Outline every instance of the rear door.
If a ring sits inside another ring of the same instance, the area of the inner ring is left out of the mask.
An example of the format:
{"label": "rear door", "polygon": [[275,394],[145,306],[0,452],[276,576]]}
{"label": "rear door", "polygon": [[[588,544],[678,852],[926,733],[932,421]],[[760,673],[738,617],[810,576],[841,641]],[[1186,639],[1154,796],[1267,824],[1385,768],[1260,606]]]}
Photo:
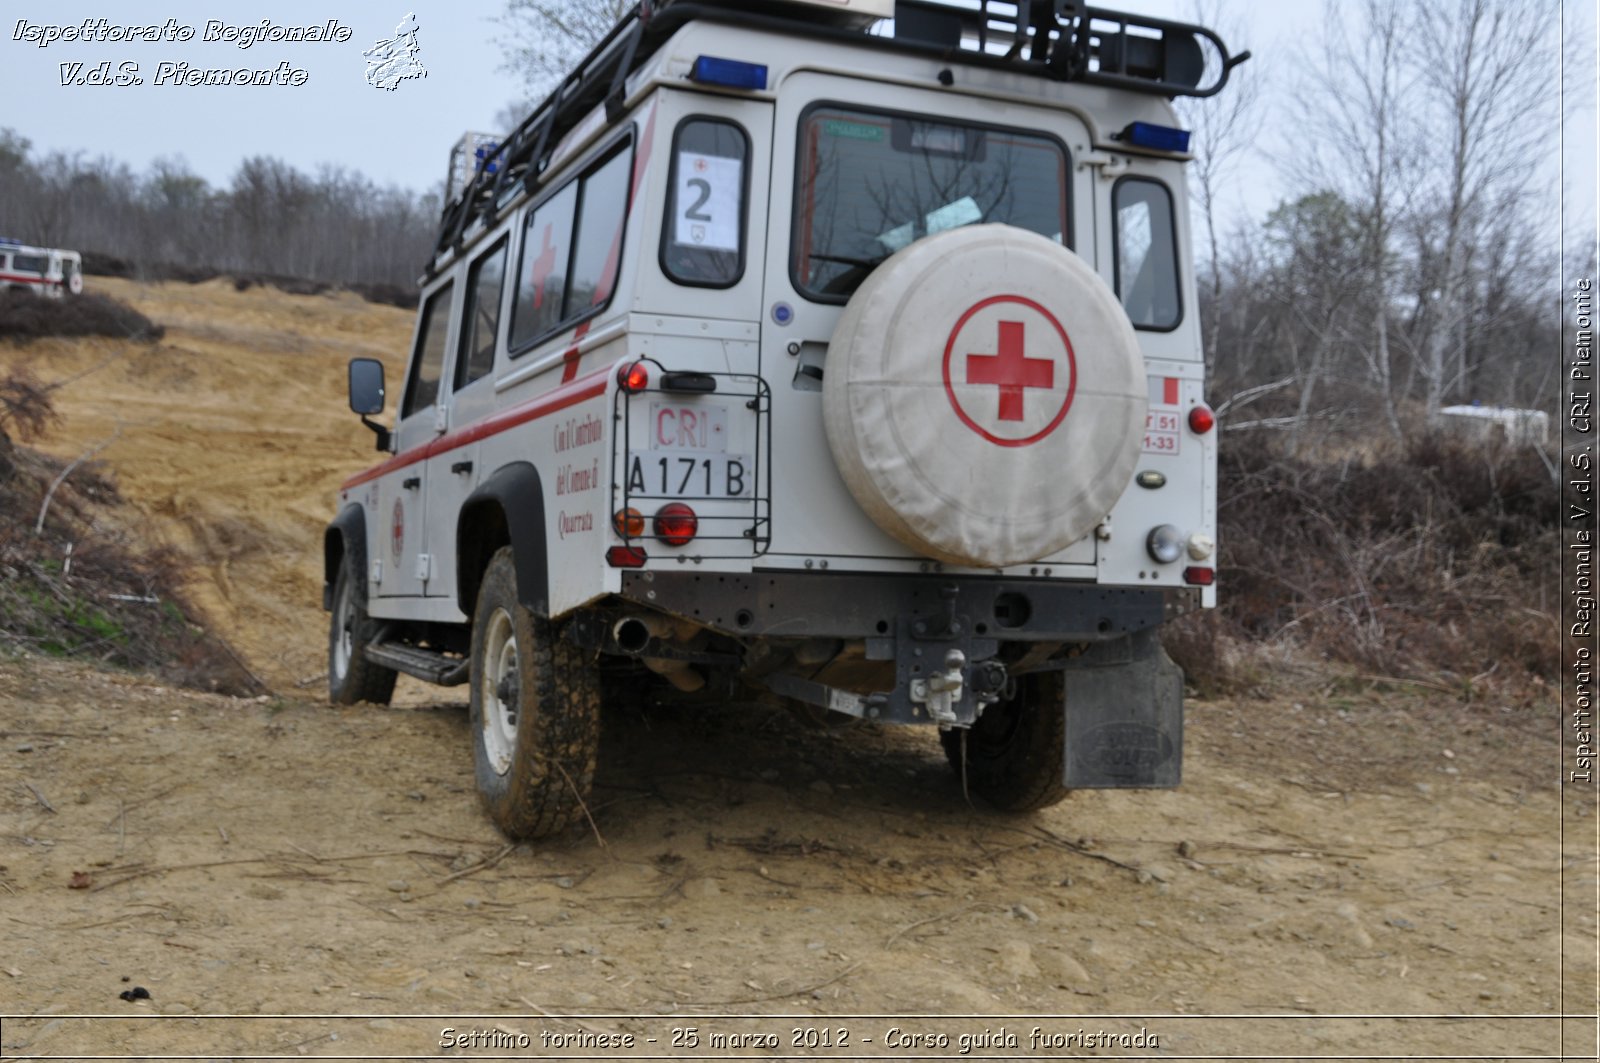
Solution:
{"label": "rear door", "polygon": [[[1094,262],[1090,179],[1072,166],[1077,147],[1089,143],[1087,127],[1071,113],[801,71],[787,79],[779,95],[774,130],[772,189],[766,270],[767,313],[761,348],[762,371],[773,387],[773,545],[767,561],[777,565],[808,565],[812,558],[907,559],[915,556],[873,524],[850,495],[832,461],[823,426],[821,381],[826,371],[827,345],[849,296],[878,262],[915,239],[949,228],[985,221],[1015,224],[1063,241]],[[1069,549],[1070,560],[1093,564],[1095,547],[1090,539]]]}

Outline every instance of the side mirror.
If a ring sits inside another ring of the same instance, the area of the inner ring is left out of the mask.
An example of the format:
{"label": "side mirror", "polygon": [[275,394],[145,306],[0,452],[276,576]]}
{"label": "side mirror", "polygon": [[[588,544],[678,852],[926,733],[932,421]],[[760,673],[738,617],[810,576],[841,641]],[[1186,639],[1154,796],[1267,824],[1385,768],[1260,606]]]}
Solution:
{"label": "side mirror", "polygon": [[375,359],[365,358],[355,358],[350,361],[348,371],[349,404],[352,411],[363,416],[382,413],[385,405],[386,397],[383,365]]}
{"label": "side mirror", "polygon": [[348,368],[348,399],[351,410],[361,415],[361,421],[376,435],[376,449],[387,452],[391,447],[391,433],[389,429],[370,420],[369,415],[383,412],[386,401],[383,366],[378,360],[367,358],[351,359]]}

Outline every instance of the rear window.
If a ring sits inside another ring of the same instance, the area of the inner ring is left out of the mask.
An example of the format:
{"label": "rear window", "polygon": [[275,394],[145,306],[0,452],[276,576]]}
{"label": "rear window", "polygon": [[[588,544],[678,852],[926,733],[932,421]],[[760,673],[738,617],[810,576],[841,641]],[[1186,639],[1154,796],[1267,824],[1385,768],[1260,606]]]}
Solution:
{"label": "rear window", "polygon": [[1006,223],[1068,244],[1067,151],[1059,141],[1038,134],[825,104],[810,109],[801,121],[797,205],[791,271],[797,290],[818,301],[844,302],[877,264],[916,239],[951,228],[978,223]]}
{"label": "rear window", "polygon": [[1135,328],[1160,331],[1173,329],[1181,319],[1174,213],[1171,194],[1165,185],[1150,179],[1129,177],[1120,179],[1114,189],[1114,241],[1116,290]]}
{"label": "rear window", "polygon": [[681,124],[674,138],[668,209],[664,225],[661,261],[665,272],[676,282],[689,286],[730,287],[742,277],[744,265],[745,203],[748,180],[748,138],[741,127],[722,119],[695,117]]}

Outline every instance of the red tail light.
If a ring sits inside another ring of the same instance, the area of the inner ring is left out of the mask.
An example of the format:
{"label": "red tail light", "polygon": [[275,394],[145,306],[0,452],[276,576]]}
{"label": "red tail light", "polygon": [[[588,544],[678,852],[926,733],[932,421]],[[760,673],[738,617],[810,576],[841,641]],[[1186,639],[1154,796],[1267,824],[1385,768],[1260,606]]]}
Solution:
{"label": "red tail light", "polygon": [[631,393],[645,390],[649,384],[649,373],[645,361],[638,361],[619,367],[617,375],[619,384],[623,390]]}
{"label": "red tail light", "polygon": [[1204,435],[1211,431],[1215,425],[1215,417],[1212,411],[1204,406],[1194,406],[1188,413],[1188,423],[1192,432],[1198,435]]}
{"label": "red tail light", "polygon": [[698,530],[698,518],[692,509],[685,503],[667,503],[655,514],[653,523],[656,537],[669,546],[683,546],[694,538]]}
{"label": "red tail light", "polygon": [[1186,583],[1199,586],[1211,586],[1214,581],[1214,572],[1213,568],[1191,566],[1184,569],[1184,579]]}
{"label": "red tail light", "polygon": [[613,546],[607,550],[606,558],[609,566],[619,568],[638,568],[643,567],[647,559],[647,554],[642,548],[626,546]]}

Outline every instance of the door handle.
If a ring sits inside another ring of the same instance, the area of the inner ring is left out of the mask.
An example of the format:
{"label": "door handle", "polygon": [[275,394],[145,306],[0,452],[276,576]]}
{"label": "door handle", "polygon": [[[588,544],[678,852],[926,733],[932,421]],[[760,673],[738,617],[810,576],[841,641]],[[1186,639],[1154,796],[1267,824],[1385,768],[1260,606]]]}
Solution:
{"label": "door handle", "polygon": [[419,489],[421,481],[419,477],[411,477],[402,481],[402,488],[408,490]]}
{"label": "door handle", "polygon": [[455,462],[451,467],[451,472],[457,474],[467,474],[471,472],[473,468],[473,463],[471,460]]}

